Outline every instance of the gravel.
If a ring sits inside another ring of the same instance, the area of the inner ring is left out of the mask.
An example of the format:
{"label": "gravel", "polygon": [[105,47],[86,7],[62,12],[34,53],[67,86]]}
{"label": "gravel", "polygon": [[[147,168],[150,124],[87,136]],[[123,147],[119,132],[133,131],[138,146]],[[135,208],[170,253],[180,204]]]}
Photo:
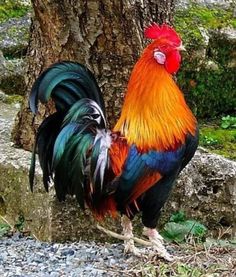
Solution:
{"label": "gravel", "polygon": [[89,276],[93,277],[110,276],[114,277],[153,276],[218,276],[223,277],[236,276],[236,245],[232,244],[224,247],[217,244],[205,245],[207,244],[185,244],[181,245],[173,244],[168,244],[167,248],[170,253],[174,254],[175,260],[170,263],[158,258],[150,249],[146,249],[151,256],[137,258],[132,255],[125,255],[123,252],[123,246],[121,243],[117,244],[104,244],[92,242],[83,242],[57,243],[41,242],[28,237],[24,237],[16,232],[12,237],[0,239],[0,277],[47,277],[51,276],[56,277],[85,277]]}
{"label": "gravel", "polygon": [[123,271],[136,261],[137,264],[137,259],[132,256],[123,255],[123,248],[122,244],[96,244],[93,242],[88,243],[84,242],[68,243],[61,244],[57,243],[40,242],[28,237],[21,237],[18,233],[9,238],[2,238],[0,241],[0,276],[3,277],[8,276],[21,277],[40,276],[45,277],[49,276],[58,277],[69,276],[73,277],[82,276],[127,276]]}

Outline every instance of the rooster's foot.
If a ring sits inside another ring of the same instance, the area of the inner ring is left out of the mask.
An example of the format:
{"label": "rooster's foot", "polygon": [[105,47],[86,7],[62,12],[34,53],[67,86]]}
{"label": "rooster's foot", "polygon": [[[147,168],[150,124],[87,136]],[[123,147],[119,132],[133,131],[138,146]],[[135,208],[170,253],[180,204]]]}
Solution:
{"label": "rooster's foot", "polygon": [[155,253],[156,254],[161,257],[170,262],[174,260],[174,257],[168,253],[163,243],[164,241],[163,237],[159,234],[157,230],[155,229],[144,227],[143,234],[149,238],[149,241],[151,245],[152,249]]}
{"label": "rooster's foot", "polygon": [[136,247],[135,248],[134,241],[131,237],[131,239],[124,241],[124,253],[130,253],[138,257],[141,257],[143,255],[141,251]]}
{"label": "rooster's foot", "polygon": [[115,232],[108,230],[103,227],[97,224],[97,228],[102,231],[108,235],[113,237],[124,241],[124,252],[127,253],[131,253],[137,256],[146,256],[147,251],[143,251],[135,247],[134,242],[140,245],[147,247],[151,247],[151,249],[147,252],[152,255],[150,256],[156,255],[163,258],[168,261],[172,261],[174,260],[173,256],[170,255],[166,249],[163,243],[163,239],[156,229],[146,228],[145,226],[143,234],[149,238],[149,241],[135,237],[133,234],[132,229],[132,224],[130,220],[126,217],[124,216],[123,215],[121,223],[123,228],[123,235],[115,233]]}

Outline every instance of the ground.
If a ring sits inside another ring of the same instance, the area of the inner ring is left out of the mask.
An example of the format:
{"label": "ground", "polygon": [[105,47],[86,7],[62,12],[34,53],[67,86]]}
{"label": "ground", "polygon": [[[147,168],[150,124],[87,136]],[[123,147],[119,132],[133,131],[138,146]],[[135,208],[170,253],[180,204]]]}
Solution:
{"label": "ground", "polygon": [[221,277],[236,276],[236,240],[226,240],[227,236],[227,230],[222,228],[219,232],[216,239],[209,238],[206,233],[205,237],[194,236],[189,234],[185,236],[185,241],[181,243],[173,242],[164,242],[169,253],[175,257],[173,262],[168,262],[156,256],[154,252],[149,248],[142,248],[146,252],[145,256],[139,257],[123,253],[123,244],[119,241],[116,243],[100,243],[95,241],[83,242],[51,243],[39,241],[36,237],[32,238],[28,237],[30,233],[24,230],[24,222],[18,220],[14,226],[10,225],[5,218],[0,216],[0,261],[2,261],[2,268],[0,265],[0,272],[7,273],[6,266],[11,265],[9,273],[13,274],[19,265],[26,266],[21,268],[20,276],[36,273],[41,274],[43,268],[45,274],[55,272],[60,275],[54,276],[79,276],[75,274],[83,274],[83,276],[94,276],[95,272],[99,276],[103,276],[104,272],[109,276],[138,276],[153,277],[157,276],[162,277],[176,276],[183,277],[198,277],[202,276],[209,277]]}
{"label": "ground", "polygon": [[182,276],[180,277],[189,276],[195,277],[202,276],[221,276],[219,277],[228,276],[236,276],[236,249],[234,248],[221,247],[217,246],[207,247],[206,248],[204,244],[198,245],[182,244],[180,245],[172,245],[170,246],[174,251],[176,257],[176,261],[169,263],[160,260],[154,259],[149,260],[143,264],[142,268],[138,266],[132,268],[133,273],[138,272],[137,276]]}

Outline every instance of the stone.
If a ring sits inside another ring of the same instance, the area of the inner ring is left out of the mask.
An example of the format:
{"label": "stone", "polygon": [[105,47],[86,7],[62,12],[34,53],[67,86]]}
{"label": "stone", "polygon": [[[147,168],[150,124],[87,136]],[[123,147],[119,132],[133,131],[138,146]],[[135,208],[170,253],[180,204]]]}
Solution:
{"label": "stone", "polygon": [[209,229],[211,229],[217,226],[229,227],[233,226],[232,235],[235,236],[236,226],[236,162],[227,159],[219,155],[209,153],[209,152],[202,148],[199,148],[191,162],[181,174],[177,181],[176,187],[173,191],[172,195],[165,209],[165,210],[169,215],[172,210],[184,210],[188,217],[197,219],[207,225]]}
{"label": "stone", "polygon": [[205,63],[205,68],[206,68],[213,71],[218,71],[219,69],[219,65],[215,62],[211,60],[207,60]]}
{"label": "stone", "polygon": [[219,7],[223,9],[229,9],[233,4],[234,6],[235,0],[178,0],[180,1],[176,1],[176,5],[177,9],[187,9],[191,4],[195,4],[208,7],[210,8],[215,6]]}
{"label": "stone", "polygon": [[0,24],[0,88],[7,94],[15,94],[24,95],[26,88],[24,77],[25,73],[25,64],[24,57],[25,57],[29,41],[30,23],[31,25],[30,14],[20,18],[10,19],[7,21]]}
{"label": "stone", "polygon": [[0,90],[0,101],[4,102],[6,100],[7,96],[4,92]]}
{"label": "stone", "polygon": [[26,53],[27,45],[28,47],[29,35],[31,21],[29,13],[28,15],[20,18],[9,19],[9,20],[5,22],[0,24],[0,50],[3,52],[4,56],[11,57],[20,57]]}
{"label": "stone", "polygon": [[4,58],[4,57],[0,50],[0,89],[1,89],[7,94],[14,94],[23,95],[25,94],[26,86],[24,77],[25,73],[25,64],[26,64],[24,59],[18,59],[20,58],[8,60]]}

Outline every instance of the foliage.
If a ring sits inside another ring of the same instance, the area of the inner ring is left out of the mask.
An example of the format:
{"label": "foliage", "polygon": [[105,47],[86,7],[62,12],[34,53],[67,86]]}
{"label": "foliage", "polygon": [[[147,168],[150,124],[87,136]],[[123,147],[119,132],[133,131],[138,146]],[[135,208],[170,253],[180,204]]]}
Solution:
{"label": "foliage", "polygon": [[[195,277],[204,276],[202,275],[202,271],[199,267],[194,267],[184,263],[178,262],[174,265],[170,265],[163,262],[161,262],[157,269],[153,264],[147,263],[146,264],[142,266],[142,276],[152,277],[156,276],[165,277],[172,276],[185,277],[192,276],[190,277]],[[158,276],[157,274],[158,271]]]}
{"label": "foliage", "polygon": [[17,231],[18,232],[23,233],[24,231],[25,224],[25,220],[24,216],[20,214],[14,226],[11,226],[10,224],[4,217],[0,216],[0,238],[6,236],[11,231],[12,234]]}
{"label": "foliage", "polygon": [[186,277],[190,276],[197,277],[202,276],[202,275],[201,271],[197,268],[193,268],[190,266],[189,265],[180,263],[179,265],[178,263],[177,270],[177,276]]}
{"label": "foliage", "polygon": [[0,238],[4,236],[10,231],[11,227],[7,224],[0,221]]}
{"label": "foliage", "polygon": [[224,117],[222,117],[221,122],[221,128],[226,129],[232,128],[236,128],[236,117],[228,115]]}
{"label": "foliage", "polygon": [[196,240],[201,241],[205,235],[207,231],[207,228],[202,224],[195,220],[190,220],[186,219],[185,215],[182,211],[178,211],[180,212],[174,213],[170,218],[170,222],[166,223],[162,232],[163,237],[169,241],[182,242],[183,242],[190,236],[195,238]]}
{"label": "foliage", "polygon": [[181,35],[188,52],[183,57],[183,61],[181,69],[178,74],[178,83],[184,92],[188,102],[198,118],[211,118],[226,113],[233,114],[236,106],[235,60],[236,44],[224,35],[220,35],[219,29],[224,28],[229,26],[236,27],[236,20],[233,16],[233,9],[227,10],[216,8],[209,9],[196,4],[192,4],[189,9],[177,11],[175,15],[175,24],[176,28]]}
{"label": "foliage", "polygon": [[225,129],[220,128],[217,124],[212,126],[201,126],[200,129],[200,145],[205,147],[217,154],[219,154],[232,159],[236,159],[236,129],[231,128]]}
{"label": "foliage", "polygon": [[235,83],[233,80],[235,72],[235,69],[231,69],[215,71],[211,71],[206,68],[201,68],[199,72],[186,70],[186,67],[182,69],[182,70],[178,76],[178,81],[180,85],[186,93],[186,98],[198,118],[212,118],[226,112],[231,113],[236,106],[236,88]]}
{"label": "foliage", "polygon": [[203,39],[201,28],[210,29],[218,29],[230,26],[236,27],[236,19],[233,15],[234,12],[233,9],[228,10],[222,9],[216,7],[210,9],[207,7],[202,6],[195,3],[192,3],[188,9],[177,10],[174,17],[174,22],[177,30],[182,36],[189,46],[196,48],[202,45]]}
{"label": "foliage", "polygon": [[3,22],[11,18],[17,18],[26,15],[28,11],[29,13],[30,7],[27,5],[22,3],[22,1],[16,0],[0,0],[0,22]]}
{"label": "foliage", "polygon": [[17,221],[16,222],[14,226],[14,227],[17,231],[22,232],[24,230],[25,220],[24,216],[20,214]]}
{"label": "foliage", "polygon": [[213,138],[210,136],[204,135],[206,136],[202,136],[201,139],[201,145],[204,146],[209,146],[216,145],[218,144],[218,140]]}

